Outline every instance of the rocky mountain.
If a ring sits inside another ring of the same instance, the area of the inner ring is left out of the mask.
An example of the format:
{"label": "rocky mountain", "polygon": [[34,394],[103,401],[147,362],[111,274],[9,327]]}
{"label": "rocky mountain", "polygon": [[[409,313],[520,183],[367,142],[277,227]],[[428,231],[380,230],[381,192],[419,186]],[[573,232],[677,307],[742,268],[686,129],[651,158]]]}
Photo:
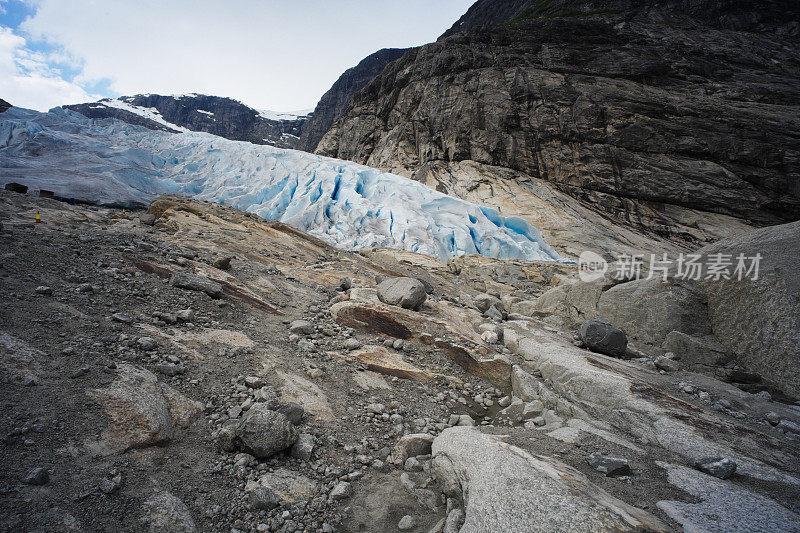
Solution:
{"label": "rocky mountain", "polygon": [[453,195],[495,206],[502,214],[523,216],[572,254],[589,247],[604,252],[703,244],[740,230],[747,225],[772,224],[800,219],[799,149],[800,63],[796,2],[610,2],[481,0],[436,42],[412,50],[391,64],[353,98],[347,110],[320,142],[316,153],[355,161],[407,175]]}
{"label": "rocky mountain", "polygon": [[313,152],[322,137],[331,127],[336,120],[343,114],[354,94],[360,90],[390,63],[404,54],[409,49],[382,49],[366,57],[355,66],[345,71],[322,97],[303,128],[299,148],[308,151]]}
{"label": "rocky mountain", "polygon": [[9,103],[4,100],[0,99],[0,113],[1,113],[12,107],[12,104]]}
{"label": "rocky mountain", "polygon": [[307,116],[267,111],[259,111],[231,98],[194,94],[168,96],[152,94],[132,95],[115,99],[107,98],[97,102],[62,106],[92,118],[116,118],[132,124],[146,127],[150,129],[173,132],[186,131],[208,132],[229,139],[269,145],[285,148],[297,148]]}

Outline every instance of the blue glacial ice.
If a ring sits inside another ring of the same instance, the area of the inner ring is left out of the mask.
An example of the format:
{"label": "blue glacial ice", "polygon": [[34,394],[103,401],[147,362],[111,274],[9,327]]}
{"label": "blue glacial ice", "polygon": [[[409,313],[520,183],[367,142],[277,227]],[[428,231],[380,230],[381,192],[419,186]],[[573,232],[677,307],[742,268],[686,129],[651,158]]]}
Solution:
{"label": "blue glacial ice", "polygon": [[13,107],[0,116],[0,183],[16,181],[34,188],[53,190],[56,194],[106,205],[129,205],[149,202],[160,194],[174,193],[230,205],[296,227],[340,248],[354,250],[376,246],[404,249],[431,255],[443,260],[463,254],[480,254],[492,257],[537,260],[563,260],[543,239],[538,231],[521,218],[500,216],[497,211],[439,193],[413,180],[358,164],[302,152],[229,140],[206,133],[170,133],[153,131],[112,119],[92,120],[71,111],[55,109],[45,114]]}

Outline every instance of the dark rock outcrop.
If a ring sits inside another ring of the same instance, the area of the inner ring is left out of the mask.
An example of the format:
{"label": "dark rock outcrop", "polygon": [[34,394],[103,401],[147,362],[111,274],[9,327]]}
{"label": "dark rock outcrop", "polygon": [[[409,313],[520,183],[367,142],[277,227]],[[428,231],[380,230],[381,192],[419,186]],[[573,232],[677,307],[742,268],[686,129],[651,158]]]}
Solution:
{"label": "dark rock outcrop", "polygon": [[[721,225],[728,216],[756,226],[800,219],[800,183],[797,110],[800,100],[800,49],[797,38],[796,6],[787,2],[753,3],[713,1],[637,3],[619,2],[520,2],[491,0],[478,2],[459,24],[469,32],[449,32],[438,41],[412,50],[391,64],[354,97],[345,114],[319,143],[317,153],[390,169],[424,181],[424,172],[439,172],[442,191],[457,194],[462,161],[513,170],[517,183],[540,179],[615,222],[650,235],[677,238],[675,228],[701,213],[712,213]],[[533,4],[551,6],[544,12],[530,11]],[[685,239],[697,244],[709,241],[691,235]]]}
{"label": "dark rock outcrop", "polygon": [[0,113],[1,113],[12,107],[12,105],[6,101],[2,99],[0,99]]}
{"label": "dark rock outcrop", "polygon": [[[306,116],[286,115],[266,116],[254,109],[234,99],[196,94],[170,96],[151,94],[145,94],[113,99],[104,99],[97,102],[68,105],[62,107],[76,111],[90,118],[114,118],[150,129],[173,132],[179,131],[173,125],[193,131],[207,132],[233,140],[247,141],[258,144],[267,144],[284,148],[296,148],[306,120]],[[167,124],[158,121],[159,115]]]}
{"label": "dark rock outcrop", "polygon": [[378,51],[366,57],[355,66],[345,71],[322,97],[304,127],[298,147],[303,150],[313,152],[323,135],[329,130],[336,120],[342,116],[354,94],[360,90],[386,67],[386,65],[402,56],[409,49],[402,49],[387,48]]}

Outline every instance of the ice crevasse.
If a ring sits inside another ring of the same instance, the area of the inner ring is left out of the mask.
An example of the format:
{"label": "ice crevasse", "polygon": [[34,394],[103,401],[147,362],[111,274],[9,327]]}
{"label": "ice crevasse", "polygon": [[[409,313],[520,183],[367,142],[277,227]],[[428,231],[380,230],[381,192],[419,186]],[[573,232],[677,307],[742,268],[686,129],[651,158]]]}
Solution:
{"label": "ice crevasse", "polygon": [[358,164],[299,151],[224,139],[210,134],[193,132],[176,134],[151,130],[112,119],[92,120],[69,110],[55,109],[45,114],[13,107],[0,115],[0,183],[16,181],[34,188],[50,189],[58,195],[77,198],[104,205],[127,205],[147,203],[162,193],[179,194],[234,206],[270,220],[279,220],[340,248],[353,250],[376,246],[399,248],[431,255],[443,260],[462,254],[480,254],[492,257],[537,260],[565,260],[542,239],[541,233],[520,217],[501,217],[497,211],[442,194],[413,180]]}

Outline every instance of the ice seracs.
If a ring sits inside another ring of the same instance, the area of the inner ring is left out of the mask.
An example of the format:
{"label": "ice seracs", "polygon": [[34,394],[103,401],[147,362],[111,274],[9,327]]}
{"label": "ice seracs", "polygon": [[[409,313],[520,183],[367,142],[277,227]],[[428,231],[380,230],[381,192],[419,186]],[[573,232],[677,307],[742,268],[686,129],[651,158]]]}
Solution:
{"label": "ice seracs", "polygon": [[75,112],[59,109],[43,114],[14,107],[0,116],[0,182],[13,181],[102,204],[146,203],[162,193],[175,193],[228,204],[272,220],[279,220],[348,250],[376,246],[401,248],[445,259],[462,254],[480,254],[493,257],[538,260],[562,260],[558,253],[545,243],[538,231],[521,218],[500,216],[496,211],[439,193],[413,180],[354,163],[293,150],[229,140],[206,133],[188,132],[179,135],[137,127],[114,119],[91,120]]}

